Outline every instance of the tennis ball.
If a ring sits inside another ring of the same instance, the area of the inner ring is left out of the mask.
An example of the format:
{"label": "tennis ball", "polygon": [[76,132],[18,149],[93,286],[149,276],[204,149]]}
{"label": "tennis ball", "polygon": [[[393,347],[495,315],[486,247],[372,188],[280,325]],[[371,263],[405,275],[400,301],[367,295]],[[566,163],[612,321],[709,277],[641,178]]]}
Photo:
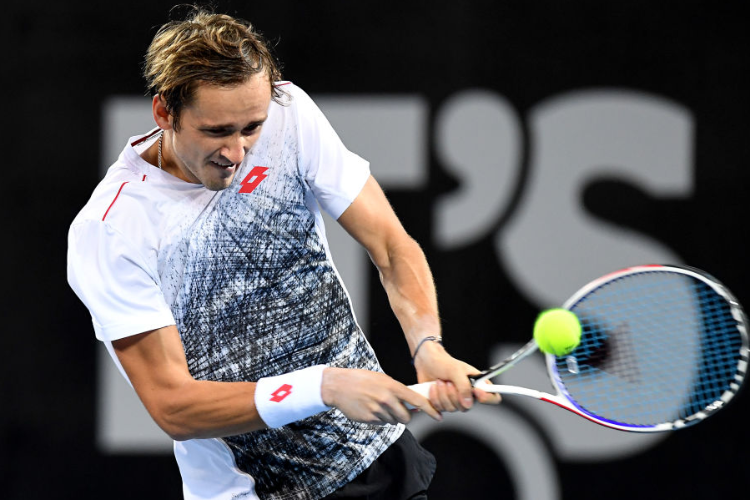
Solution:
{"label": "tennis ball", "polygon": [[546,353],[558,356],[562,356],[571,352],[579,345],[581,336],[581,325],[576,315],[570,311],[560,308],[545,310],[539,314],[534,325],[533,336],[540,350]]}

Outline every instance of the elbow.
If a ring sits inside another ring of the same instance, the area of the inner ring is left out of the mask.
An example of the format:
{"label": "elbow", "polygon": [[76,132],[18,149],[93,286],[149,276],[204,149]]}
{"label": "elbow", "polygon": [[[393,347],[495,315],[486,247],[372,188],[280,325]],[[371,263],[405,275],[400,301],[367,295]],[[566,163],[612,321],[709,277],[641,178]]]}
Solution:
{"label": "elbow", "polygon": [[163,402],[155,408],[148,410],[152,418],[159,428],[169,436],[173,441],[184,441],[201,437],[198,430],[191,423],[187,415],[186,408],[178,404],[171,404]]}
{"label": "elbow", "polygon": [[200,437],[195,431],[183,425],[178,425],[161,422],[157,422],[157,424],[173,441],[185,441],[198,438]]}

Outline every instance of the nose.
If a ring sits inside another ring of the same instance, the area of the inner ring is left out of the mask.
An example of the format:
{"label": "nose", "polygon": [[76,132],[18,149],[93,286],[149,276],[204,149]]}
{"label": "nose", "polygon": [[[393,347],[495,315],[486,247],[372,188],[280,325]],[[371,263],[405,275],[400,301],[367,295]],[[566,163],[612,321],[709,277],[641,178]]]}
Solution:
{"label": "nose", "polygon": [[234,164],[240,164],[249,150],[249,145],[247,139],[241,134],[234,134],[228,138],[221,150],[221,154],[225,159]]}

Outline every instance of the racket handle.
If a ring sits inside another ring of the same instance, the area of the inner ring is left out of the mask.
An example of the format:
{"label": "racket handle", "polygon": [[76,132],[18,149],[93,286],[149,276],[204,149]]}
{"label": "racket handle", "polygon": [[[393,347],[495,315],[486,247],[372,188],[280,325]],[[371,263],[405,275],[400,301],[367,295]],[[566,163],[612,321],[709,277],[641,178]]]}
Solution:
{"label": "racket handle", "polygon": [[424,383],[416,384],[408,386],[409,388],[423,396],[429,399],[429,392],[430,388],[436,383],[434,382],[426,382]]}
{"label": "racket handle", "polygon": [[[410,389],[429,399],[429,393],[430,389],[436,382],[433,381],[411,385],[408,386]],[[410,410],[415,411],[419,411],[408,403],[404,402],[405,406]],[[473,377],[469,377],[473,387],[477,381],[477,379]],[[496,391],[489,391],[492,392],[498,392]]]}
{"label": "racket handle", "polygon": [[[410,389],[427,398],[429,398],[429,391],[431,386],[435,384],[435,382],[426,382],[424,383],[416,384],[408,386]],[[405,407],[412,411],[418,411],[418,408],[414,407],[408,403],[404,402]]]}

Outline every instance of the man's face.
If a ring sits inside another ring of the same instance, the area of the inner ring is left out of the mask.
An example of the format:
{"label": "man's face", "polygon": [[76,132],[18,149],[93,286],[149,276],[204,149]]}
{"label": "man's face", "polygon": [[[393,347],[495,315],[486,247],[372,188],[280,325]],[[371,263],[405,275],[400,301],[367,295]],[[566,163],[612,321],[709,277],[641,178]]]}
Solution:
{"label": "man's face", "polygon": [[171,140],[170,146],[178,171],[172,173],[185,181],[202,184],[208,189],[217,191],[229,187],[239,165],[258,139],[263,124],[267,118],[271,97],[271,90],[268,78],[265,74],[258,74],[238,86],[224,87],[201,85],[197,88],[194,103],[182,109],[179,131],[164,137]]}

